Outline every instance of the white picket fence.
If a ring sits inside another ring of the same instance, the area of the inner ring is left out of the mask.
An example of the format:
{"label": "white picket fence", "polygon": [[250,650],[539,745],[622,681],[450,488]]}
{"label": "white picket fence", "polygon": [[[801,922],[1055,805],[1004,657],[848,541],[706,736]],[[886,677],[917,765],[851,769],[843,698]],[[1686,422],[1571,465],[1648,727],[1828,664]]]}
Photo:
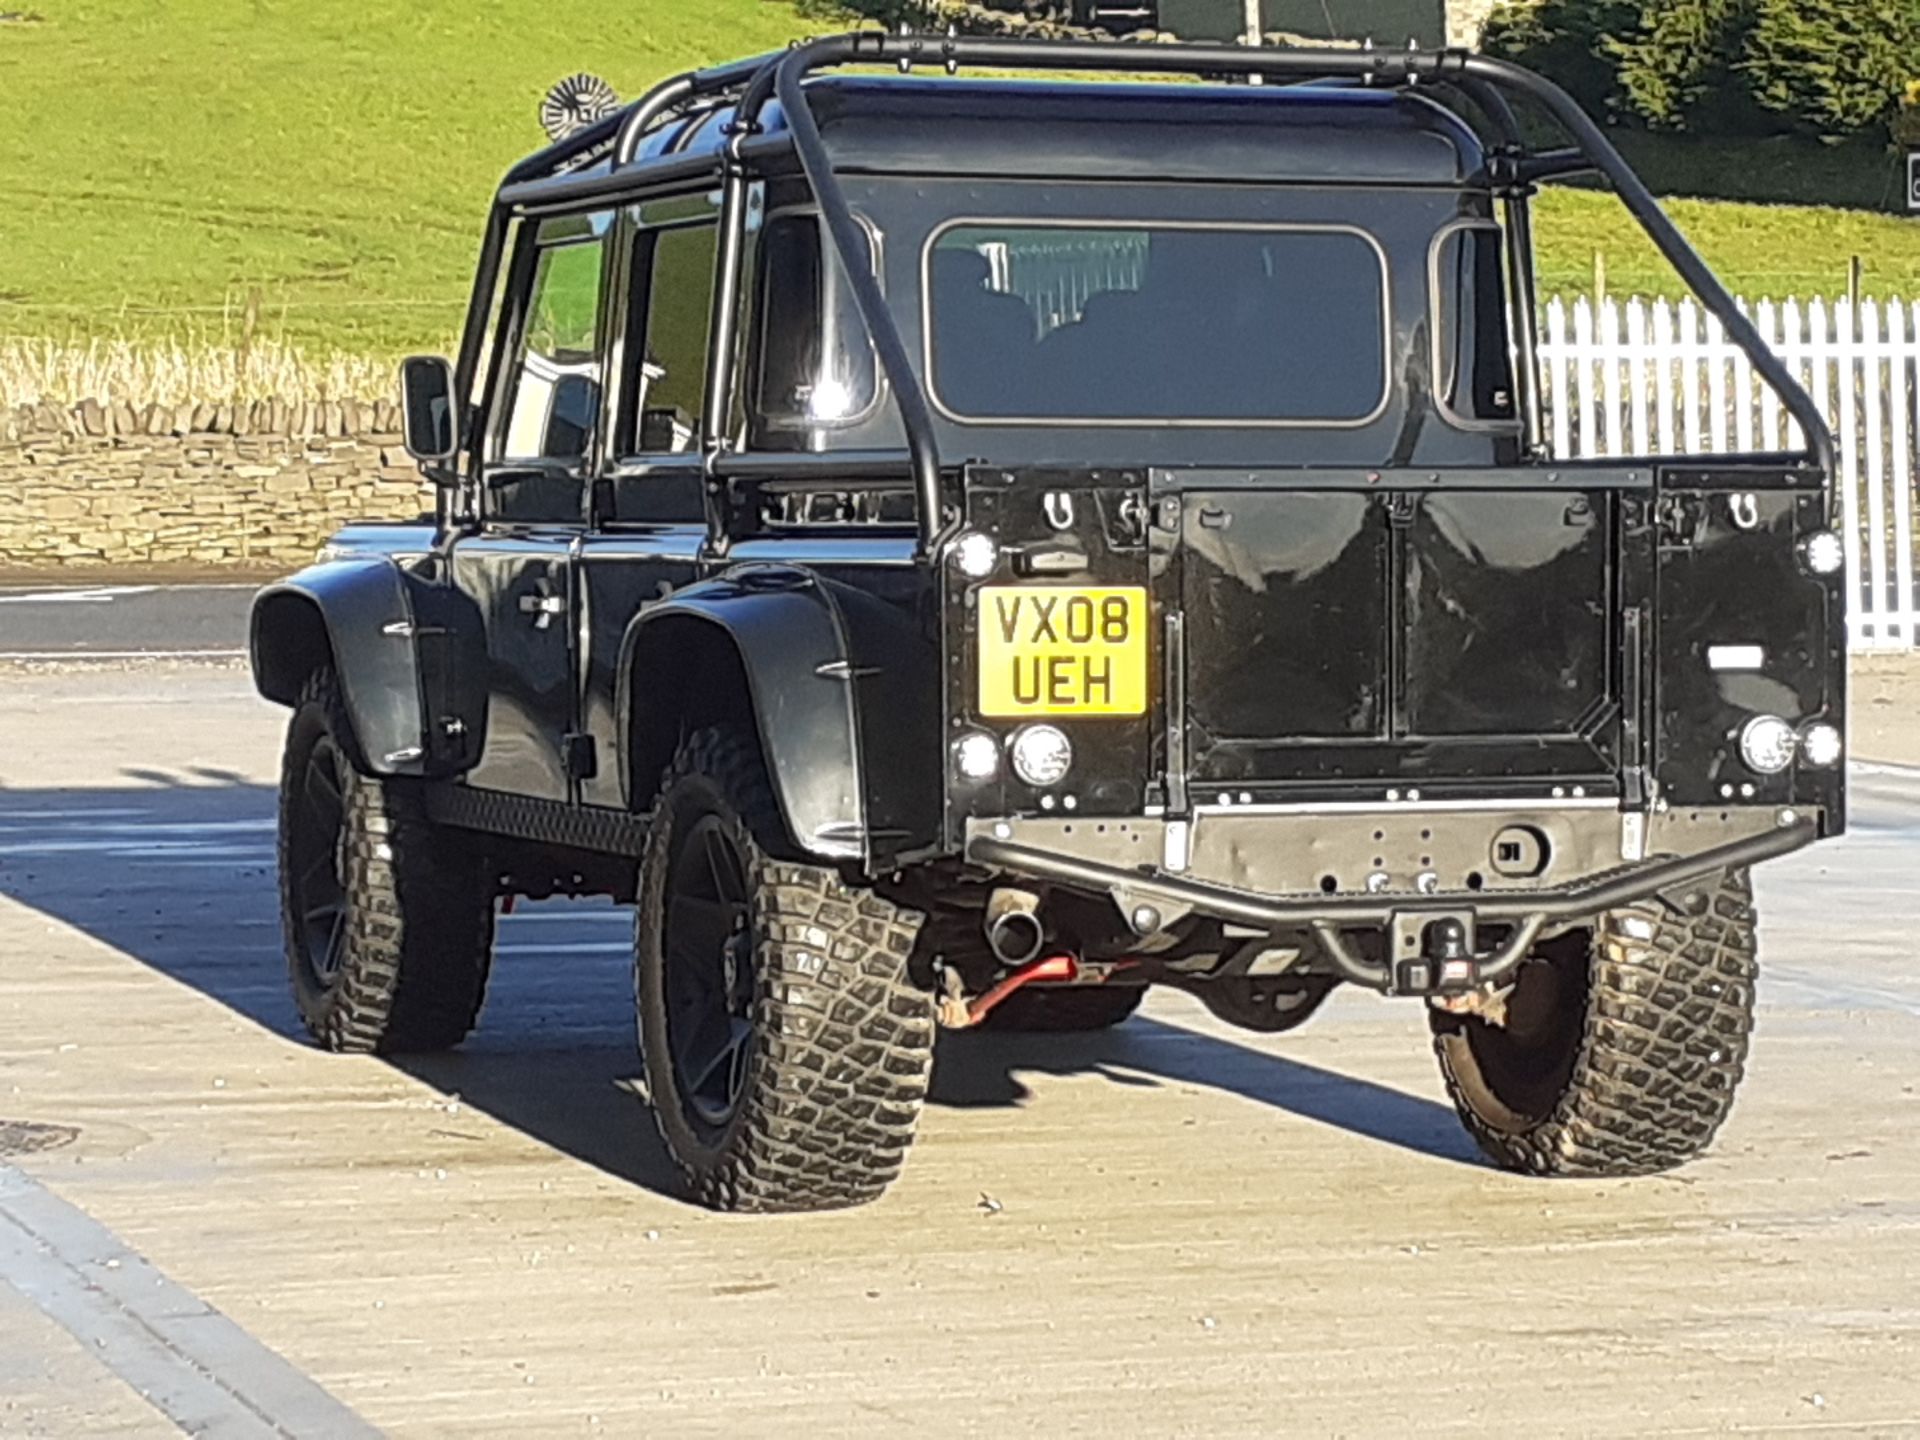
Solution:
{"label": "white picket fence", "polygon": [[[1920,357],[1920,301],[1812,300],[1743,304],[1762,336],[1797,376],[1833,426],[1839,461],[1840,529],[1846,549],[1851,644],[1861,648],[1920,648],[1920,598],[1915,589],[1915,482],[1920,473],[1920,415],[1916,415]],[[1625,457],[1797,449],[1804,443],[1776,394],[1758,380],[1745,354],[1727,340],[1722,325],[1695,302],[1550,300],[1545,308],[1541,352],[1549,441],[1556,458]]]}

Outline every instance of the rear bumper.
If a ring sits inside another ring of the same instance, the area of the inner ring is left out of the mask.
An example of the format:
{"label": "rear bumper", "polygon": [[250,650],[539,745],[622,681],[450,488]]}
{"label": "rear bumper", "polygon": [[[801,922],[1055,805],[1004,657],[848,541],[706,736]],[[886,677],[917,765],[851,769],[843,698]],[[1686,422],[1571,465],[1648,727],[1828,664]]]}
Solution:
{"label": "rear bumper", "polygon": [[[1432,993],[1469,988],[1498,979],[1522,960],[1532,939],[1545,929],[1591,917],[1728,869],[1753,865],[1801,848],[1821,835],[1819,812],[1756,808],[1657,816],[1651,832],[1611,808],[1578,814],[1487,812],[1452,822],[1421,814],[1241,815],[1231,844],[1195,842],[1184,828],[1170,836],[1168,826],[1206,827],[1209,815],[1192,822],[976,822],[967,839],[966,858],[980,868],[1112,900],[1123,923],[1142,933],[1197,916],[1260,932],[1310,936],[1333,967],[1350,980],[1394,992]],[[1303,857],[1309,869],[1328,853],[1354,853],[1352,845],[1392,852],[1398,825],[1430,849],[1416,889],[1376,870],[1364,889],[1314,893],[1297,887],[1254,888],[1223,881],[1226,865],[1299,875]],[[1506,834],[1516,822],[1552,830],[1565,847],[1533,877],[1489,877],[1471,871],[1474,888],[1439,888],[1436,866],[1458,861],[1446,852],[1461,836]],[[1465,940],[1466,952],[1451,967],[1434,958],[1432,928],[1441,924]],[[1345,932],[1372,930],[1385,934],[1384,960],[1364,959]],[[1478,929],[1486,924],[1505,931],[1497,947],[1478,951]],[[1591,842],[1596,835],[1620,836],[1624,842],[1604,851]]]}
{"label": "rear bumper", "polygon": [[1611,875],[1531,891],[1406,894],[1260,896],[1170,874],[1156,868],[1133,870],[984,836],[969,841],[967,855],[974,864],[1090,892],[1107,892],[1137,901],[1164,900],[1178,910],[1236,923],[1275,929],[1309,927],[1324,922],[1355,926],[1388,923],[1397,917],[1429,911],[1438,916],[1466,912],[1483,921],[1519,920],[1537,916],[1548,922],[1583,918],[1641,899],[1717,871],[1759,863],[1803,847],[1817,838],[1817,826],[1809,820],[1757,833],[1693,855],[1659,857],[1622,868]]}

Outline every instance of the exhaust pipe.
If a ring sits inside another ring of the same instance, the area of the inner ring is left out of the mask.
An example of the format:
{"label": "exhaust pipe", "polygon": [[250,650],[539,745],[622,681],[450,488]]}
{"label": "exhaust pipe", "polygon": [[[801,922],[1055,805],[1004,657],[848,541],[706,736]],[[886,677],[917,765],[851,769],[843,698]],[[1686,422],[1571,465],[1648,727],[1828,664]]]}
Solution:
{"label": "exhaust pipe", "polygon": [[1038,957],[1044,943],[1044,930],[1036,914],[1030,910],[1007,910],[989,922],[986,932],[989,945],[995,957],[1004,965],[1016,967],[1028,964]]}

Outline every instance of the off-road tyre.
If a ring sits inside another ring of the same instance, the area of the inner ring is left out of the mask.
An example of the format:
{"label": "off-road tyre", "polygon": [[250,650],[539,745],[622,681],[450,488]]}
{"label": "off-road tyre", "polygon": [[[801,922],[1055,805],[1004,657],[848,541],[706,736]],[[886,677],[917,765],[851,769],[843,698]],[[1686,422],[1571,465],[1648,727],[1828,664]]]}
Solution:
{"label": "off-road tyre", "polygon": [[1145,997],[1146,987],[1137,985],[1063,986],[1033,985],[1014,993],[992,1010],[982,1023],[982,1028],[991,1031],[1041,1033],[1092,1032],[1118,1026],[1136,1012]]}
{"label": "off-road tyre", "polygon": [[1695,1158],[1705,1149],[1728,1114],[1744,1068],[1754,1016],[1756,964],[1755,914],[1747,871],[1735,870],[1700,881],[1669,906],[1655,900],[1602,915],[1589,939],[1581,931],[1541,947],[1520,971],[1509,1004],[1509,1031],[1480,1019],[1430,1011],[1442,1076],[1461,1120],[1486,1155],[1504,1168],[1546,1176],[1621,1177],[1661,1172]]}
{"label": "off-road tyre", "polygon": [[[748,733],[717,727],[687,737],[666,772],[640,866],[634,976],[644,1095],[663,1142],[694,1201],[718,1210],[744,1212],[817,1211],[857,1205],[878,1198],[901,1171],[927,1093],[935,1035],[933,996],[908,973],[923,916],[844,880],[837,870],[792,859],[758,746]],[[750,976],[740,979],[745,1025],[725,1119],[716,1122],[695,1112],[683,1087],[668,1021],[670,985],[687,983],[671,974],[667,937],[667,903],[677,863],[694,835],[723,839],[737,860]]]}
{"label": "off-road tyre", "polygon": [[[289,724],[281,775],[278,844],[283,940],[295,1002],[302,1021],[317,1043],[334,1052],[430,1052],[455,1046],[471,1032],[481,1009],[491,961],[494,927],[494,893],[485,858],[470,838],[427,820],[418,794],[404,782],[367,776],[336,678],[330,668],[320,668],[304,686]],[[330,843],[333,892],[339,896],[337,964],[317,962],[306,916]],[[338,837],[330,842],[315,834],[317,808],[306,792],[318,752],[317,768],[335,776],[339,803]]]}

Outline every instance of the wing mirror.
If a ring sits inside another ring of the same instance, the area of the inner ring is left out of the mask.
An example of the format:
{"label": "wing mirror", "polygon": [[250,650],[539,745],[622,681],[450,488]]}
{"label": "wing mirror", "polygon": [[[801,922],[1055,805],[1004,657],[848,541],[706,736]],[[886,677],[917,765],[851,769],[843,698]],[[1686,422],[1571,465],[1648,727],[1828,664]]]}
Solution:
{"label": "wing mirror", "polygon": [[452,391],[452,374],[447,360],[437,356],[412,356],[401,362],[404,446],[410,455],[425,466],[448,462],[458,453],[459,445]]}

